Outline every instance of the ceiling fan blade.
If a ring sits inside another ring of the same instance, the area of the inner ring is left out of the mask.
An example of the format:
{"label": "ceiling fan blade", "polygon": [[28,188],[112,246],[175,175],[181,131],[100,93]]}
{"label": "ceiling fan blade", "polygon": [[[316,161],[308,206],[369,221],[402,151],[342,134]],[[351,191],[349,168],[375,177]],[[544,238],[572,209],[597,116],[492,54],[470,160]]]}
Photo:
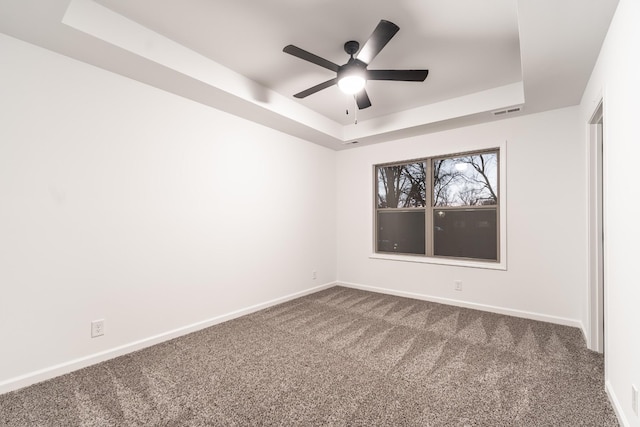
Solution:
{"label": "ceiling fan blade", "polygon": [[428,70],[368,70],[366,75],[367,80],[381,80],[404,81],[424,81],[428,74]]}
{"label": "ceiling fan blade", "polygon": [[361,110],[369,107],[372,105],[367,93],[365,89],[362,89],[361,91],[355,94],[356,102],[359,110]]}
{"label": "ceiling fan blade", "polygon": [[283,50],[284,52],[292,55],[330,70],[336,72],[338,71],[339,67],[338,65],[332,62],[318,56],[302,49],[293,45],[287,45]]}
{"label": "ceiling fan blade", "polygon": [[294,97],[299,98],[304,98],[319,91],[329,87],[336,84],[337,82],[337,78],[334,78],[314,86],[298,93],[294,95]]}
{"label": "ceiling fan blade", "polygon": [[381,20],[373,32],[356,57],[359,60],[369,65],[371,62],[398,31],[399,31],[399,27],[390,21]]}

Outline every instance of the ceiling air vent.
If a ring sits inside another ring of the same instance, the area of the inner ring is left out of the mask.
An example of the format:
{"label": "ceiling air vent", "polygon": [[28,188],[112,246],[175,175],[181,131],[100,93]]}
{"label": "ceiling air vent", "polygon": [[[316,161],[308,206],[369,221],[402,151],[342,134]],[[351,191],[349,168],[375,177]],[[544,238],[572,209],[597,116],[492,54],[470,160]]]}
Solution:
{"label": "ceiling air vent", "polygon": [[520,112],[522,108],[521,106],[516,106],[507,109],[495,111],[493,113],[494,116],[504,116],[510,114],[517,113],[515,112]]}

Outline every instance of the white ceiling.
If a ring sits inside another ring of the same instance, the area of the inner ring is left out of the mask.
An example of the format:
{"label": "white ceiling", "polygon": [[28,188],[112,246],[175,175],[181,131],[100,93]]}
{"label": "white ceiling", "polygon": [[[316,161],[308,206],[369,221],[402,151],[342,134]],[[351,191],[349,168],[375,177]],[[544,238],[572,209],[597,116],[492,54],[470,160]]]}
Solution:
{"label": "white ceiling", "polygon": [[[595,62],[618,0],[398,0],[393,2],[364,0],[250,0],[0,0],[0,32],[115,72],[306,139],[336,149],[346,148],[345,142],[372,143],[445,128],[497,119],[491,112],[522,104],[521,115],[578,104]],[[430,69],[426,82],[370,81],[366,87],[373,106],[357,112],[358,124],[354,123],[353,100],[333,86],[299,101],[291,95],[335,76],[331,71],[281,52],[290,43],[341,65],[349,59],[342,45],[352,39],[363,44],[381,19],[391,20],[401,29],[370,65],[370,69]]]}
{"label": "white ceiling", "polygon": [[[454,3],[440,0],[417,1],[375,2],[369,0],[347,1],[311,1],[300,7],[301,2],[292,0],[255,1],[237,0],[163,2],[163,7],[156,7],[157,1],[98,0],[101,4],[216,61],[249,78],[287,97],[335,76],[333,72],[283,53],[283,46],[293,44],[341,65],[349,59],[342,47],[347,40],[358,40],[362,46],[382,17],[398,24],[402,29],[373,61],[370,68],[430,69],[431,73],[424,84],[412,83],[369,82],[368,87],[373,106],[360,112],[359,119],[364,120],[462,95],[521,81],[517,12],[515,0],[495,0],[491,1],[459,0]],[[352,122],[345,114],[345,106],[353,107],[353,99],[343,94],[335,86],[298,102],[341,124]],[[466,10],[463,16],[455,10]]]}

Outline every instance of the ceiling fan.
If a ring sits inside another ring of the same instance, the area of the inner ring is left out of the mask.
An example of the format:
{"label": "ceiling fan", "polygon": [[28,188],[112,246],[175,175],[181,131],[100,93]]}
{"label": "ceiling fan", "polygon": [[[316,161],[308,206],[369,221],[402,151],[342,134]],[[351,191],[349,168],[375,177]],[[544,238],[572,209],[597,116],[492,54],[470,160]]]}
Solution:
{"label": "ceiling fan", "polygon": [[336,77],[295,94],[295,98],[304,98],[328,87],[337,84],[343,92],[354,95],[358,109],[365,109],[372,105],[364,87],[367,80],[415,81],[420,82],[425,80],[428,74],[428,70],[368,70],[367,67],[399,30],[398,26],[389,21],[381,20],[361,50],[358,41],[347,41],[344,45],[345,52],[350,55],[349,61],[341,66],[336,64],[293,45],[287,45],[282,51],[330,70],[336,73]]}

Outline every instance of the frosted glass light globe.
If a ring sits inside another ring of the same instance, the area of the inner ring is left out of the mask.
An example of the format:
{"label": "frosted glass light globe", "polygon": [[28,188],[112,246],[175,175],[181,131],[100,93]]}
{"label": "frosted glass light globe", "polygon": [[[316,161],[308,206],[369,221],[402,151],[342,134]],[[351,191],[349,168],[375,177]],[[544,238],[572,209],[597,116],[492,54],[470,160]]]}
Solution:
{"label": "frosted glass light globe", "polygon": [[342,91],[347,94],[354,94],[358,92],[364,88],[365,84],[365,80],[362,76],[356,75],[350,75],[343,77],[338,81],[338,85],[341,90]]}

